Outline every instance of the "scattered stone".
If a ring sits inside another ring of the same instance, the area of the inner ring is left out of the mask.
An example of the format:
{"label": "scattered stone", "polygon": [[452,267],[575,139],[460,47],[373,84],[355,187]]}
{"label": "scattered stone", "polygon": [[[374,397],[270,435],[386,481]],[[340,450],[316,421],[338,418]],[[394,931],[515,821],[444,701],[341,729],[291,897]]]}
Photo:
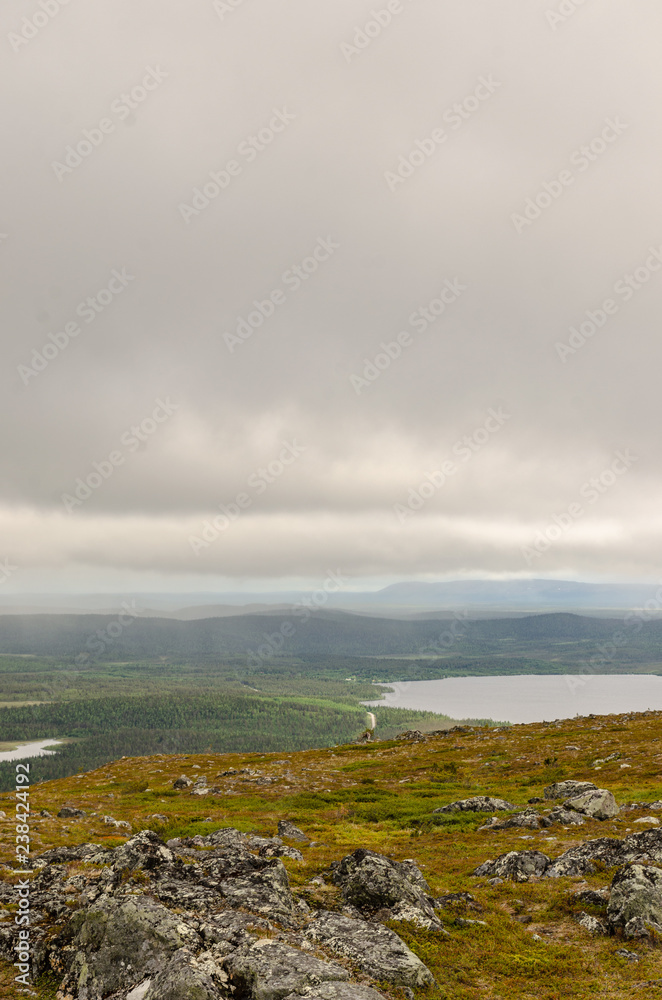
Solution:
{"label": "scattered stone", "polygon": [[631,962],[639,962],[639,955],[626,949],[619,949],[615,951],[615,955],[620,957]]}
{"label": "scattered stone", "polygon": [[407,740],[411,742],[425,742],[426,736],[421,731],[413,730],[409,730],[398,734],[395,737],[396,740]]}
{"label": "scattered stone", "polygon": [[[44,809],[40,811],[39,815],[46,818],[52,818],[52,814],[48,811]],[[5,818],[5,814],[3,813],[1,818]]]}
{"label": "scattered stone", "polygon": [[653,934],[662,936],[662,869],[638,864],[628,864],[618,870],[612,882],[611,894],[607,912],[610,925],[614,930],[622,929],[625,938],[650,938]]}
{"label": "scattered stone", "polygon": [[84,816],[87,814],[83,810],[75,808],[67,807],[62,807],[57,814],[58,818],[71,818]]}
{"label": "scattered stone", "polygon": [[636,824],[645,824],[655,826],[660,825],[660,819],[656,817],[650,816],[645,816],[632,821]]}
{"label": "scattered stone", "polygon": [[293,823],[288,820],[278,820],[278,832],[279,836],[285,837],[299,841],[309,843],[309,838]]}
{"label": "scattered stone", "polygon": [[163,814],[154,813],[147,818],[151,820],[155,820],[160,823],[164,824],[168,822],[168,817]]}
{"label": "scattered stone", "polygon": [[379,924],[375,924],[323,910],[305,932],[308,938],[323,945],[337,955],[348,959],[363,972],[379,980],[384,980],[395,985],[414,987],[434,984],[434,978],[429,970],[394,932]]}
{"label": "scattered stone", "polygon": [[486,796],[476,796],[471,798],[453,802],[445,806],[434,809],[432,814],[449,813],[455,811],[469,811],[473,812],[492,811],[506,811],[516,809],[515,805],[503,799]]}
{"label": "scattered stone", "polygon": [[566,800],[563,804],[565,808],[599,820],[613,819],[620,811],[612,793],[605,789],[594,788]]}
{"label": "scattered stone", "polygon": [[501,855],[492,861],[488,861],[476,868],[473,874],[477,876],[493,876],[518,882],[527,882],[532,876],[540,877],[545,873],[550,863],[549,857],[538,851],[530,851],[518,852],[512,851]]}
{"label": "scattered stone", "polygon": [[545,801],[544,799],[536,796],[529,798],[527,801],[529,805],[539,804]]}
{"label": "scattered stone", "polygon": [[180,789],[187,788],[193,785],[193,780],[189,778],[183,774],[173,782],[173,789]]}
{"label": "scattered stone", "polygon": [[583,912],[576,918],[579,925],[583,927],[592,934],[597,935],[605,936],[609,934],[609,928],[605,922],[596,917]]}
{"label": "scattered stone", "polygon": [[554,783],[548,786],[544,790],[544,797],[547,799],[560,799],[578,795],[596,788],[594,783],[586,781],[567,780],[560,782]]}

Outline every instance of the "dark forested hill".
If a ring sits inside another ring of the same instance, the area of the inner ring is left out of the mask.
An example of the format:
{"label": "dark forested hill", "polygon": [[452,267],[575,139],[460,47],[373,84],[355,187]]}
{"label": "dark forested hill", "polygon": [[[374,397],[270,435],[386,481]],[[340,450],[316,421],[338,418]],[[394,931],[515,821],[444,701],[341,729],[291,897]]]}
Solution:
{"label": "dark forested hill", "polygon": [[461,654],[466,655],[526,655],[557,659],[561,652],[572,660],[579,655],[586,656],[610,643],[627,660],[642,660],[637,651],[649,659],[662,660],[662,621],[594,618],[566,613],[536,615],[505,619],[466,621],[462,619],[403,620],[365,617],[336,611],[311,613],[301,608],[298,613],[252,615],[185,621],[148,617],[92,615],[9,615],[0,617],[0,653],[72,658],[83,657],[97,659],[221,656],[244,654],[257,661],[279,655],[400,656]]}

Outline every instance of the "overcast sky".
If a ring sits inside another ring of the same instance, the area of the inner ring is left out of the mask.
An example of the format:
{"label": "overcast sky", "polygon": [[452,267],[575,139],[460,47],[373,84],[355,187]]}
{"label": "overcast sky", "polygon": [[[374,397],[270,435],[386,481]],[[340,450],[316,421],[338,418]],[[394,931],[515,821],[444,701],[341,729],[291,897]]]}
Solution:
{"label": "overcast sky", "polygon": [[4,115],[0,263],[3,281],[1,568],[2,591],[274,588],[321,583],[333,568],[357,588],[411,579],[521,575],[657,581],[662,547],[661,463],[662,140],[659,0],[164,0],[6,0],[0,11],[0,92]]}

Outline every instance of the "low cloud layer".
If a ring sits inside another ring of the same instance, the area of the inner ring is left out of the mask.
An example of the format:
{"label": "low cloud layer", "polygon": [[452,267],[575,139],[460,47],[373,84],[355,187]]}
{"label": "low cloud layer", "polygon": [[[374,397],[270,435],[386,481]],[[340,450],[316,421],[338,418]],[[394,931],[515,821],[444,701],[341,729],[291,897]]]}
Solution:
{"label": "low cloud layer", "polygon": [[0,268],[3,273],[3,468],[0,525],[5,590],[132,587],[242,585],[244,581],[318,580],[337,566],[354,581],[515,574],[655,578],[660,553],[659,306],[662,289],[662,213],[659,195],[659,3],[445,0],[267,4],[264,0],[90,4],[36,1],[4,5],[0,18],[6,156],[0,230]]}

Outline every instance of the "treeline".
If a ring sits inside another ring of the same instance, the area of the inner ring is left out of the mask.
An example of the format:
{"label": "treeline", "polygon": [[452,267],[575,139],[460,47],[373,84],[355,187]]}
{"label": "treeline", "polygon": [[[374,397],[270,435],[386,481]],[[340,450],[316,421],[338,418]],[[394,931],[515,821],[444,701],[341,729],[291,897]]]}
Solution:
{"label": "treeline", "polygon": [[[0,709],[0,734],[7,742],[69,737],[74,740],[54,755],[40,758],[33,763],[34,780],[46,780],[96,768],[121,756],[142,756],[157,753],[177,753],[251,751],[263,752],[296,750],[347,742],[355,738],[365,725],[365,710],[355,706],[310,699],[285,699],[238,693],[211,693],[205,696],[189,692],[185,695],[109,698],[66,701],[52,704]],[[0,791],[13,787],[15,762],[0,762]]]}

